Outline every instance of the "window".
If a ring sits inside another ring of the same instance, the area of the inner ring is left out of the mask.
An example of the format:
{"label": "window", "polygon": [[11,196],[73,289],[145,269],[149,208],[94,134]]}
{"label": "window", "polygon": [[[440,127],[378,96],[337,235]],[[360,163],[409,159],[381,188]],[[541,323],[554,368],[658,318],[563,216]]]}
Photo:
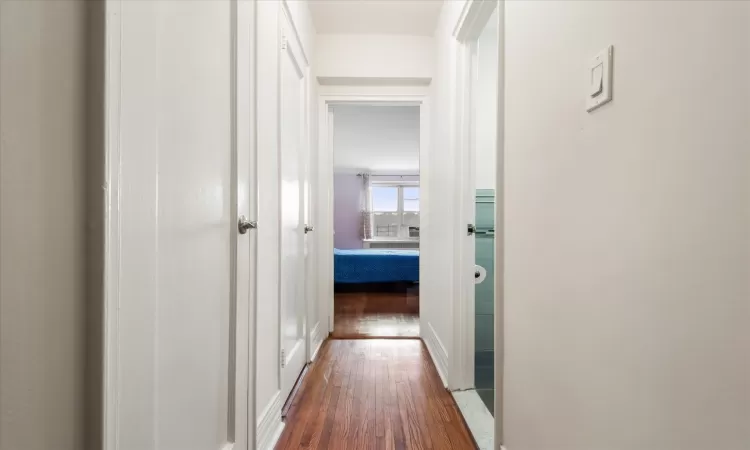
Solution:
{"label": "window", "polygon": [[370,193],[373,219],[372,224],[374,238],[419,238],[419,207],[420,189],[418,185],[411,184],[373,183]]}

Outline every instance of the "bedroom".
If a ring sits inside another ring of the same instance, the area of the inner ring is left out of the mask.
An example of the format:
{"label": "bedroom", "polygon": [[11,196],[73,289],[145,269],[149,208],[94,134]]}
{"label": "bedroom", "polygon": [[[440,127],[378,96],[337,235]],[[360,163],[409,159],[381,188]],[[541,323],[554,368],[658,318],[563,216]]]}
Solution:
{"label": "bedroom", "polygon": [[336,338],[419,338],[419,280],[420,184],[419,179],[420,107],[416,105],[342,105],[334,107],[335,121],[333,126],[334,194],[334,324],[332,336]]}

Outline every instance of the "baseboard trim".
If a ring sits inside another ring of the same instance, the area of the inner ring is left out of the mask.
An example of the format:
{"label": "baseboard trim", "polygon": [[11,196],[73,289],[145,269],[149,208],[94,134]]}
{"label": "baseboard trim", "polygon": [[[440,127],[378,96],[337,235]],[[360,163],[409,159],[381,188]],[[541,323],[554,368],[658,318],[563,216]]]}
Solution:
{"label": "baseboard trim", "polygon": [[309,363],[315,360],[324,340],[324,336],[321,332],[321,322],[319,321],[312,329],[310,335],[310,345],[311,351]]}
{"label": "baseboard trim", "polygon": [[428,322],[425,330],[423,330],[423,340],[434,362],[442,382],[446,388],[448,385],[448,381],[446,376],[448,365],[448,355],[446,350],[430,322]]}
{"label": "baseboard trim", "polygon": [[284,427],[284,424],[281,419],[281,411],[283,404],[283,399],[281,399],[280,390],[274,396],[259,417],[257,423],[257,448],[260,450],[272,450],[280,437]]}

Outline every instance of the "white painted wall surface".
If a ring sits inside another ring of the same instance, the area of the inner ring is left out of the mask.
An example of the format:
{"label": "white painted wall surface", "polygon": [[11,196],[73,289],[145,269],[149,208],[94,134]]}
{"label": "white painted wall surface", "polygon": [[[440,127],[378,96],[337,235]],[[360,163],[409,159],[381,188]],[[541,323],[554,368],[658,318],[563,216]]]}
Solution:
{"label": "white painted wall surface", "polygon": [[[505,446],[510,450],[621,450],[746,449],[750,444],[750,150],[750,67],[750,6],[745,2],[690,1],[608,2],[507,2],[506,204],[505,339]],[[610,44],[614,45],[614,101],[589,115],[585,110],[586,61]]]}
{"label": "white painted wall surface", "polygon": [[371,0],[343,1],[337,0],[315,0],[310,3],[310,8],[316,27],[321,34],[380,34],[422,36],[429,36],[433,33],[443,0],[403,0],[393,1]]}
{"label": "white painted wall surface", "polygon": [[317,85],[318,95],[332,95],[339,96],[350,95],[373,96],[389,95],[392,96],[428,96],[432,89],[428,86],[408,86],[404,85],[396,86],[380,86],[372,85],[368,86],[348,85]]}
{"label": "white painted wall surface", "polygon": [[86,201],[87,139],[86,6],[82,1],[28,2],[1,0],[0,6],[0,175],[0,372],[0,450],[78,450],[85,448],[86,416],[86,255]]}
{"label": "white painted wall surface", "polygon": [[316,52],[317,76],[322,77],[349,78],[431,78],[434,70],[434,46],[432,36],[418,36],[375,34],[366,35],[354,34],[321,34],[316,37]]}
{"label": "white painted wall surface", "polygon": [[359,171],[378,172],[388,174],[419,173],[420,121],[420,106],[357,106],[341,105],[334,107],[335,120],[334,133],[334,171],[355,172]]}

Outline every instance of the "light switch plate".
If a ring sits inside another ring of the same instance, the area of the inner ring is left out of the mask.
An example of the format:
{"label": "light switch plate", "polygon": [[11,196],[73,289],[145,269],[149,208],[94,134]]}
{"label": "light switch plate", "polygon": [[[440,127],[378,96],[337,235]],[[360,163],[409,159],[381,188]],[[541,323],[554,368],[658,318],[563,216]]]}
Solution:
{"label": "light switch plate", "polygon": [[587,67],[587,78],[588,82],[586,92],[586,108],[589,113],[612,100],[612,78],[613,46],[609,46],[597,54],[589,63]]}

